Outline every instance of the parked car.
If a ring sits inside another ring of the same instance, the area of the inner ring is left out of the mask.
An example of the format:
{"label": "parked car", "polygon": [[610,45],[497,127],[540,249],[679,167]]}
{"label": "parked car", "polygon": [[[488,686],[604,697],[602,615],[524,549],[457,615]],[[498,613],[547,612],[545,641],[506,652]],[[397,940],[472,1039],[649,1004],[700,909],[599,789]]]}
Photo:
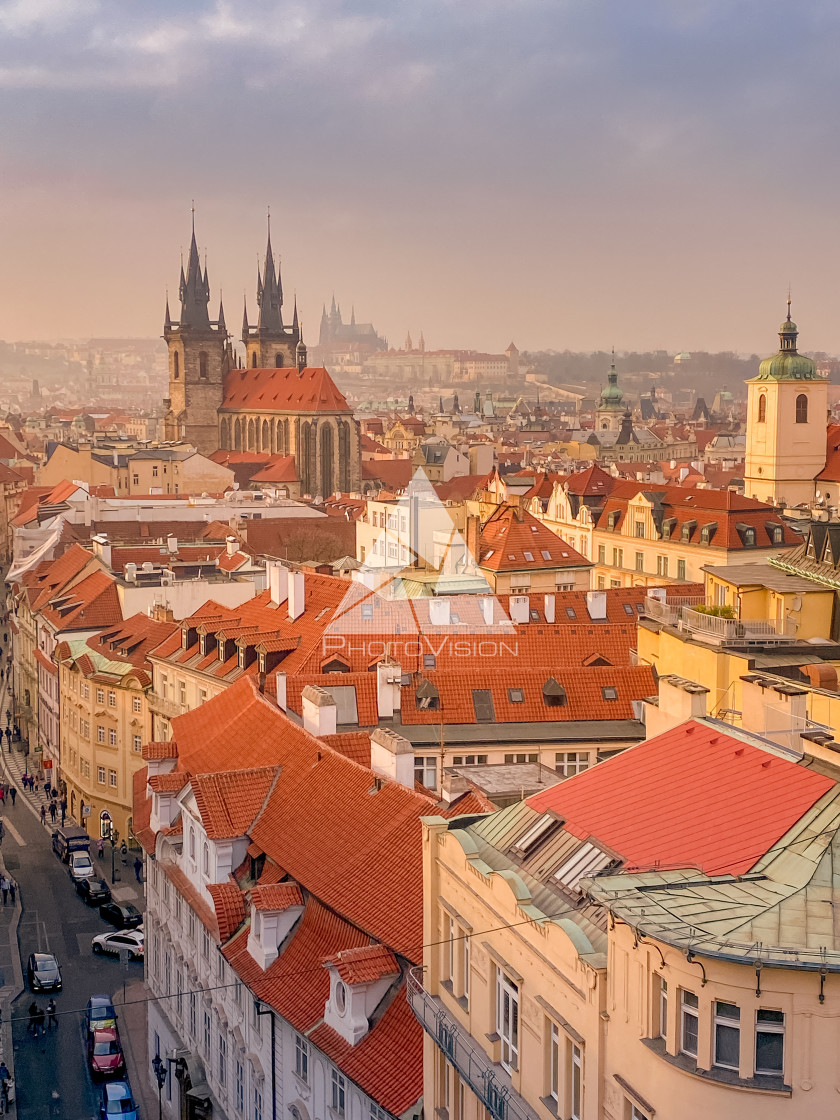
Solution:
{"label": "parked car", "polygon": [[94,995],[89,998],[86,1008],[86,1023],[88,1032],[116,1027],[116,1015],[113,1004],[109,996],[105,995]]}
{"label": "parked car", "polygon": [[100,1113],[101,1120],[110,1120],[114,1117],[119,1117],[123,1120],[139,1120],[139,1113],[128,1083],[124,1081],[115,1081],[105,1085]]}
{"label": "parked car", "polygon": [[133,929],[143,924],[143,914],[134,906],[130,904],[125,905],[112,901],[101,906],[99,910],[100,916],[106,921],[120,929]]}
{"label": "parked car", "polygon": [[89,853],[84,851],[76,851],[70,853],[69,862],[69,875],[74,881],[78,881],[84,878],[90,878],[94,877],[95,873],[94,867]]}
{"label": "parked car", "polygon": [[144,955],[144,930],[141,928],[101,934],[92,937],[92,951],[97,954],[119,955],[122,950],[128,950],[130,960],[141,960]]}
{"label": "parked car", "polygon": [[27,974],[29,984],[31,991],[53,991],[62,989],[62,980],[60,968],[56,958],[53,954],[33,953],[28,957]]}
{"label": "parked car", "polygon": [[75,889],[82,899],[89,905],[101,905],[111,901],[111,889],[105,880],[100,878],[84,878],[76,880]]}
{"label": "parked car", "polygon": [[72,852],[77,851],[89,852],[90,844],[90,838],[85,830],[78,825],[69,823],[64,826],[56,828],[52,831],[51,839],[53,851],[66,863]]}
{"label": "parked car", "polygon": [[92,1031],[88,1033],[88,1061],[91,1074],[95,1077],[110,1077],[123,1075],[125,1070],[125,1062],[118,1033],[115,1027]]}

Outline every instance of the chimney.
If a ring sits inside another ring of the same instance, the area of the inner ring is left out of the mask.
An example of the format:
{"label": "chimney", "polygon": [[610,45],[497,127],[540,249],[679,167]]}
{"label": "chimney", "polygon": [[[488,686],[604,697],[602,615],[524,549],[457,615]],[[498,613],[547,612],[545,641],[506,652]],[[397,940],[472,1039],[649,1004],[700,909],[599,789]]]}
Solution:
{"label": "chimney", "polygon": [[555,610],[556,602],[554,594],[548,594],[544,596],[544,614],[546,623],[551,624],[555,623]]}
{"label": "chimney", "polygon": [[480,558],[480,536],[481,522],[479,516],[475,515],[469,515],[466,520],[465,541],[467,552],[466,561],[468,565],[478,565]]}
{"label": "chimney", "polygon": [[272,606],[279,606],[286,602],[288,595],[288,571],[278,560],[266,560],[267,582],[270,593],[270,602]]}
{"label": "chimney", "polygon": [[229,557],[233,557],[238,550],[238,542],[236,537],[232,536],[226,536],[226,552]]}
{"label": "chimney", "polygon": [[492,597],[482,597],[480,601],[480,608],[485,626],[492,626],[494,623],[494,601]]}
{"label": "chimney", "polygon": [[287,680],[286,673],[278,671],[275,676],[275,686],[276,700],[279,708],[285,712],[287,709]]}
{"label": "chimney", "polygon": [[528,622],[530,617],[530,600],[528,596],[510,596],[509,601],[509,613],[512,621],[517,624],[524,624]]}
{"label": "chimney", "polygon": [[111,546],[107,534],[102,533],[94,536],[92,540],[94,555],[99,559],[110,569],[111,565]]}
{"label": "chimney", "polygon": [[305,607],[304,602],[305,590],[304,573],[289,571],[287,583],[288,591],[288,604],[289,618],[294,621],[303,614]]}
{"label": "chimney", "polygon": [[172,534],[167,537],[167,544],[168,552],[173,555],[178,552],[178,538]]}
{"label": "chimney", "polygon": [[387,728],[378,728],[371,732],[370,741],[371,769],[376,773],[380,774],[409,788],[414,789],[414,752],[411,743],[402,736]]}
{"label": "chimney", "polygon": [[336,733],[337,725],[337,708],[335,700],[326,690],[308,684],[304,689],[302,695],[302,705],[303,725],[305,730],[314,735],[319,737]]}
{"label": "chimney", "polygon": [[129,562],[125,564],[124,577],[127,583],[137,583],[137,565],[133,562]]}
{"label": "chimney", "polygon": [[389,659],[378,663],[376,667],[377,679],[377,706],[379,719],[393,719],[395,713],[401,710],[400,692],[401,684],[401,666],[395,661]]}
{"label": "chimney", "polygon": [[587,609],[592,621],[606,620],[607,616],[607,597],[605,591],[588,591],[586,595]]}
{"label": "chimney", "polygon": [[447,598],[432,598],[428,600],[430,622],[432,626],[448,626],[450,623],[450,600]]}
{"label": "chimney", "polygon": [[154,621],[168,623],[175,623],[175,618],[172,608],[162,603],[156,603],[152,605],[151,613],[151,617]]}

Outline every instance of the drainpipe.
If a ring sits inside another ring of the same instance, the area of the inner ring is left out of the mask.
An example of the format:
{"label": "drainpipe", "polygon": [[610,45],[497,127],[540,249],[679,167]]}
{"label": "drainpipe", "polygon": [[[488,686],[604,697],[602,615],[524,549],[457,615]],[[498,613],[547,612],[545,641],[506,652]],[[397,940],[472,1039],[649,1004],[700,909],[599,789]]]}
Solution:
{"label": "drainpipe", "polygon": [[270,1015],[271,1019],[271,1075],[272,1097],[272,1120],[277,1120],[276,1085],[276,1061],[275,1056],[276,1050],[275,1027],[275,1014],[271,1008],[264,1008],[259,1000],[255,1000],[254,1003],[256,1014],[260,1017],[264,1015]]}

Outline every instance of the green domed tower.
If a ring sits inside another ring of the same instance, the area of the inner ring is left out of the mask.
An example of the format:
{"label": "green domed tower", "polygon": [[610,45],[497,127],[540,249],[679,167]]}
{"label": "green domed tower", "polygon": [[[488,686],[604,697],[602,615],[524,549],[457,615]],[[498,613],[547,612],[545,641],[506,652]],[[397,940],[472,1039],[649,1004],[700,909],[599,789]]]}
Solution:
{"label": "green domed tower", "polygon": [[778,353],[762,361],[757,375],[748,381],[745,481],[745,496],[780,505],[797,506],[811,503],[815,497],[817,475],[825,468],[827,443],[827,381],[818,371],[813,360],[797,352],[798,329],[791,318],[789,298],[787,317],[779,328],[780,348]]}
{"label": "green domed tower", "polygon": [[608,383],[601,392],[597,411],[596,426],[597,430],[617,430],[621,427],[622,417],[626,407],[624,403],[624,392],[619,388],[615,363],[614,348],[612,354],[612,359],[608,376]]}

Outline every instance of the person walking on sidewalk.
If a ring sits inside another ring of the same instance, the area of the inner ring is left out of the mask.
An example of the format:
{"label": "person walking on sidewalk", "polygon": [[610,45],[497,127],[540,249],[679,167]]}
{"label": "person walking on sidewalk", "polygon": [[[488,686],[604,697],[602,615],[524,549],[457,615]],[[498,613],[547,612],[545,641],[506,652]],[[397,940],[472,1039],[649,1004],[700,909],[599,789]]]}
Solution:
{"label": "person walking on sidewalk", "polygon": [[46,826],[46,806],[42,804],[40,811],[40,817],[42,825]]}
{"label": "person walking on sidewalk", "polygon": [[9,790],[9,794],[11,799],[12,806],[14,806],[16,802],[16,798],[17,792],[16,788],[14,786],[10,786]]}
{"label": "person walking on sidewalk", "polygon": [[51,1031],[53,1024],[58,1028],[58,1023],[56,1015],[57,1006],[53,997],[51,998],[47,1005],[47,1010],[49,1017],[47,1027]]}
{"label": "person walking on sidewalk", "polygon": [[57,810],[56,804],[54,800],[50,801],[50,806],[49,810],[52,822],[54,824],[56,820]]}
{"label": "person walking on sidewalk", "polygon": [[134,862],[134,867],[136,879],[137,883],[142,883],[142,870],[143,866],[142,861],[138,856]]}
{"label": "person walking on sidewalk", "polygon": [[36,1019],[36,1038],[39,1037],[38,1031],[41,1036],[46,1033],[45,1021],[46,1019],[45,1011],[39,1007]]}
{"label": "person walking on sidewalk", "polygon": [[14,907],[16,900],[16,893],[17,885],[15,881],[9,876],[9,889],[11,902]]}
{"label": "person walking on sidewalk", "polygon": [[100,837],[97,843],[97,850],[98,856],[100,860],[104,858],[104,849],[105,841],[103,837]]}
{"label": "person walking on sidewalk", "polygon": [[5,907],[7,903],[9,891],[9,879],[4,873],[0,879],[0,894],[2,894],[3,906]]}
{"label": "person walking on sidewalk", "polygon": [[37,1039],[37,1022],[39,1011],[37,1003],[33,1000],[28,1009],[29,1020],[27,1030],[34,1033]]}

